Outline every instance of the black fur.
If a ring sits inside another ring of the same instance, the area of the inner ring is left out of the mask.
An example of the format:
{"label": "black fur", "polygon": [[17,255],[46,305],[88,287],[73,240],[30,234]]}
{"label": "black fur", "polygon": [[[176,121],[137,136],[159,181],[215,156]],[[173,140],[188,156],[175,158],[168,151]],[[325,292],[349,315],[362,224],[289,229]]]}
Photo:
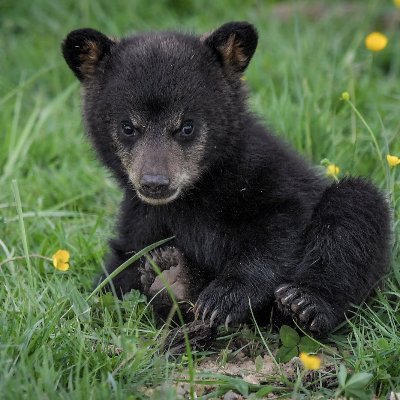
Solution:
{"label": "black fur", "polygon": [[[87,61],[92,61],[98,66],[104,56],[110,54],[112,46],[114,42],[109,38],[103,34],[90,28],[86,28],[73,31],[66,38],[62,46],[63,55],[68,65],[80,81],[83,81],[85,77],[85,73],[82,69],[82,65]],[[92,55],[95,59],[91,60],[87,60],[88,53],[91,48],[90,44],[94,45],[97,53]]]}
{"label": "black fur", "polygon": [[[258,39],[258,35],[254,28],[247,23],[236,22],[232,22],[223,25],[209,36],[206,35],[205,42],[218,56],[219,60],[223,66],[231,67],[233,71],[242,72],[246,69],[256,49]],[[230,46],[235,47],[232,56],[226,59],[226,53],[224,50],[228,42]]]}
{"label": "black fur", "polygon": [[[195,312],[215,324],[245,321],[250,315],[249,301],[255,313],[262,313],[273,301],[315,335],[326,335],[342,320],[350,305],[362,302],[386,272],[389,260],[390,226],[389,209],[383,195],[365,179],[349,178],[333,184],[321,176],[291,149],[263,127],[247,109],[245,85],[239,78],[253,55],[257,42],[257,31],[248,23],[229,23],[210,34],[200,37],[171,32],[142,34],[111,43],[104,35],[91,30],[73,31],[64,43],[63,54],[74,73],[82,80],[74,45],[89,36],[98,41],[107,57],[100,56],[98,70],[84,79],[84,114],[87,131],[102,161],[116,176],[124,193],[119,215],[117,237],[110,242],[111,251],[107,261],[107,269],[110,273],[135,252],[165,237],[175,236],[170,244],[182,252],[185,260],[185,280],[189,292],[188,299],[196,303]],[[146,147],[157,165],[160,159],[179,156],[182,163],[190,163],[194,153],[184,153],[192,149],[203,148],[199,161],[192,165],[197,171],[175,200],[162,205],[150,205],[139,199],[138,190],[129,175],[130,154],[135,154],[140,144]],[[120,294],[136,289],[143,290],[144,270],[134,264],[114,279],[113,284]],[[197,130],[193,140],[184,142],[168,127],[173,113],[182,113],[194,121]],[[129,119],[132,112],[143,121],[135,138],[123,136],[119,131],[120,122]],[[165,154],[166,146],[175,146],[176,154]]]}

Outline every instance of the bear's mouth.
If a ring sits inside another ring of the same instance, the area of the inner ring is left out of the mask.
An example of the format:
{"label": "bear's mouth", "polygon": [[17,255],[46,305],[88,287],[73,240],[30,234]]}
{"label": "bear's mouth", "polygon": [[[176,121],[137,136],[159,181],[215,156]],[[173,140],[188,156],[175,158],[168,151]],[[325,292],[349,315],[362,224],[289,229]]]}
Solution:
{"label": "bear's mouth", "polygon": [[180,193],[180,189],[179,188],[171,190],[168,190],[168,192],[164,192],[159,194],[157,193],[147,193],[140,189],[136,189],[136,192],[139,198],[144,202],[151,205],[161,205],[169,203],[173,201],[178,197]]}

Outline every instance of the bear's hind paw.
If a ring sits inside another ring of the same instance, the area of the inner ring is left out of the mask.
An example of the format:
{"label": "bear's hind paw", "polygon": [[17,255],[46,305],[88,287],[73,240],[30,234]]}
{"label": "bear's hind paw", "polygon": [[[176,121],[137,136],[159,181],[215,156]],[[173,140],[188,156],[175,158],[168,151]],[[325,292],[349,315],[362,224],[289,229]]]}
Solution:
{"label": "bear's hind paw", "polygon": [[184,269],[185,263],[183,255],[174,247],[165,247],[154,251],[149,255],[162,272],[158,277],[149,260],[146,260],[145,265],[140,269],[141,275],[141,283],[145,294],[148,295],[153,296],[165,287],[164,283],[168,284],[177,300],[184,300],[187,294],[187,287],[184,274]]}

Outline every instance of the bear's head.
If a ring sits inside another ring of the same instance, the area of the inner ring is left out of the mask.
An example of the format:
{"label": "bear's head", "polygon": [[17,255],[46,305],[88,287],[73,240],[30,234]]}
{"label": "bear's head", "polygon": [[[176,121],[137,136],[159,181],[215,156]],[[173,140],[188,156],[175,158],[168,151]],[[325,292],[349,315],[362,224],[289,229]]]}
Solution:
{"label": "bear's head", "polygon": [[83,92],[83,112],[86,129],[103,162],[112,170],[123,186],[133,188],[141,200],[152,205],[166,204],[189,190],[208,169],[221,168],[238,148],[239,132],[245,129],[242,116],[246,113],[244,84],[241,78],[257,46],[257,32],[253,26],[245,22],[228,23],[211,33],[200,36],[194,36],[174,32],[146,33],[118,40],[110,38],[93,29],[82,29],[71,32],[63,42],[62,49],[65,60],[82,84]]}

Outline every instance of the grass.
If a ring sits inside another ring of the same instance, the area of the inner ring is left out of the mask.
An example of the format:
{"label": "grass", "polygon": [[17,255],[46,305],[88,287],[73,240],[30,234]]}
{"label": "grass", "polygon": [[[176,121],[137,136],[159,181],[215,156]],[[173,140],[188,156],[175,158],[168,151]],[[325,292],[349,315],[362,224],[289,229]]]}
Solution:
{"label": "grass", "polygon": [[[255,397],[272,391],[276,396],[319,397],[350,396],[368,399],[372,393],[383,399],[391,392],[400,392],[400,250],[399,245],[400,167],[389,169],[385,154],[400,155],[399,85],[398,76],[400,61],[398,20],[400,12],[390,1],[317,2],[285,3],[296,10],[286,15],[281,2],[166,0],[157,2],[85,0],[79,2],[40,0],[33,3],[4,0],[0,5],[1,58],[0,95],[0,297],[3,303],[0,318],[0,391],[2,398],[123,399],[149,398],[176,399],[176,377],[190,366],[190,354],[174,359],[159,350],[164,331],[156,327],[150,308],[139,293],[133,292],[122,302],[110,297],[90,296],[94,276],[100,269],[120,196],[117,187],[95,159],[82,132],[78,85],[62,60],[59,49],[63,37],[74,28],[89,26],[113,35],[153,29],[177,29],[206,32],[229,20],[249,20],[258,27],[260,35],[259,47],[246,75],[250,91],[250,107],[317,166],[324,157],[341,167],[341,177],[347,174],[367,176],[388,193],[394,210],[393,270],[385,280],[385,286],[375,297],[349,316],[349,320],[319,346],[330,369],[318,372],[313,379],[300,379],[303,373],[299,369],[290,380],[282,367],[282,376],[266,375],[262,385],[249,384],[241,378],[218,374],[204,375],[194,372],[201,361],[212,356],[208,353],[194,353],[193,379],[211,383],[209,397],[223,394],[230,389]],[[260,354],[275,354],[280,344],[278,334],[263,326],[221,333],[214,350],[222,366],[237,352],[236,342],[255,361]],[[363,47],[364,36],[374,30],[383,31],[389,38],[389,45],[383,52],[372,54]],[[59,248],[68,249],[72,256],[70,269],[65,274],[55,270],[47,259]],[[361,382],[362,389],[353,391],[349,377]],[[350,92],[351,103],[339,100],[343,91]],[[339,365],[345,365],[350,376],[345,380]]]}

